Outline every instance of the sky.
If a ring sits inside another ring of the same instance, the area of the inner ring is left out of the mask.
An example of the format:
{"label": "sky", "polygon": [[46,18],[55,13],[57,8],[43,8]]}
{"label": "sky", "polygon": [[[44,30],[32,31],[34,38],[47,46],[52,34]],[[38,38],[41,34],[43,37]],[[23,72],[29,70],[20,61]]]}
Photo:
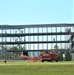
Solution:
{"label": "sky", "polygon": [[74,23],[74,8],[73,10],[74,5],[72,4],[74,4],[74,0],[0,0],[0,25],[20,25],[24,24],[22,25],[31,24],[48,24],[63,23]]}

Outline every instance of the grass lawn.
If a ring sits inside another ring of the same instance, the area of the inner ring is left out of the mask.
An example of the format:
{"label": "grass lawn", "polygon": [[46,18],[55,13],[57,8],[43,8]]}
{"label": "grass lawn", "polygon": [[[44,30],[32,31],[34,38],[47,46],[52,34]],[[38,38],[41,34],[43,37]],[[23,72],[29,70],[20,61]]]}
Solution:
{"label": "grass lawn", "polygon": [[20,61],[14,60],[15,61],[10,60],[9,61],[8,60],[6,64],[2,61],[0,61],[0,75],[74,75],[74,61],[66,61],[64,62],[65,61],[57,62],[42,62],[44,63],[40,62],[30,62],[24,61],[18,60]]}

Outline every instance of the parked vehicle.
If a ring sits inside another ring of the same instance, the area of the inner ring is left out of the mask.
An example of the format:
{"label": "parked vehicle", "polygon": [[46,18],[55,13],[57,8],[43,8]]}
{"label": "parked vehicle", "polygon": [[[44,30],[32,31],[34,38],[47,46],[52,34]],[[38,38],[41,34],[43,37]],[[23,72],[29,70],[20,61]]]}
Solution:
{"label": "parked vehicle", "polygon": [[50,60],[51,62],[54,61],[58,62],[58,55],[53,51],[55,50],[50,50],[48,51],[43,51],[40,53],[40,57],[42,61],[42,62],[47,61],[49,62]]}

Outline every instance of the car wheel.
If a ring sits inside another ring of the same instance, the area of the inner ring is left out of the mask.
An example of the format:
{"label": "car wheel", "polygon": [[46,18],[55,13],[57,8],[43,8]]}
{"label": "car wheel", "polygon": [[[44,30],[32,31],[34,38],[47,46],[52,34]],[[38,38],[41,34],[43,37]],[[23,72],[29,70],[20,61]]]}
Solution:
{"label": "car wheel", "polygon": [[55,61],[58,62],[58,60]]}
{"label": "car wheel", "polygon": [[44,62],[44,60],[41,61]]}

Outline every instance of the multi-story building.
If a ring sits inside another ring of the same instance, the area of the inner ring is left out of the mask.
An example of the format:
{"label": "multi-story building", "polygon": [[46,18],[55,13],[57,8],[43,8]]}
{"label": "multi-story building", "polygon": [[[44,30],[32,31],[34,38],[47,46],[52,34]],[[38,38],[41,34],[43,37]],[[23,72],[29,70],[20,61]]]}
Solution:
{"label": "multi-story building", "polygon": [[73,51],[74,47],[74,24],[38,24],[34,25],[0,25],[0,48],[2,49],[6,49],[6,50],[11,52],[15,52],[15,50],[16,48],[15,49],[12,47],[16,47],[17,47],[19,51],[25,51],[23,50],[32,51],[32,52],[29,52],[29,55],[32,55],[30,54],[34,51],[38,51],[38,55],[39,54],[39,50],[52,50],[50,49],[59,50],[68,50]]}

